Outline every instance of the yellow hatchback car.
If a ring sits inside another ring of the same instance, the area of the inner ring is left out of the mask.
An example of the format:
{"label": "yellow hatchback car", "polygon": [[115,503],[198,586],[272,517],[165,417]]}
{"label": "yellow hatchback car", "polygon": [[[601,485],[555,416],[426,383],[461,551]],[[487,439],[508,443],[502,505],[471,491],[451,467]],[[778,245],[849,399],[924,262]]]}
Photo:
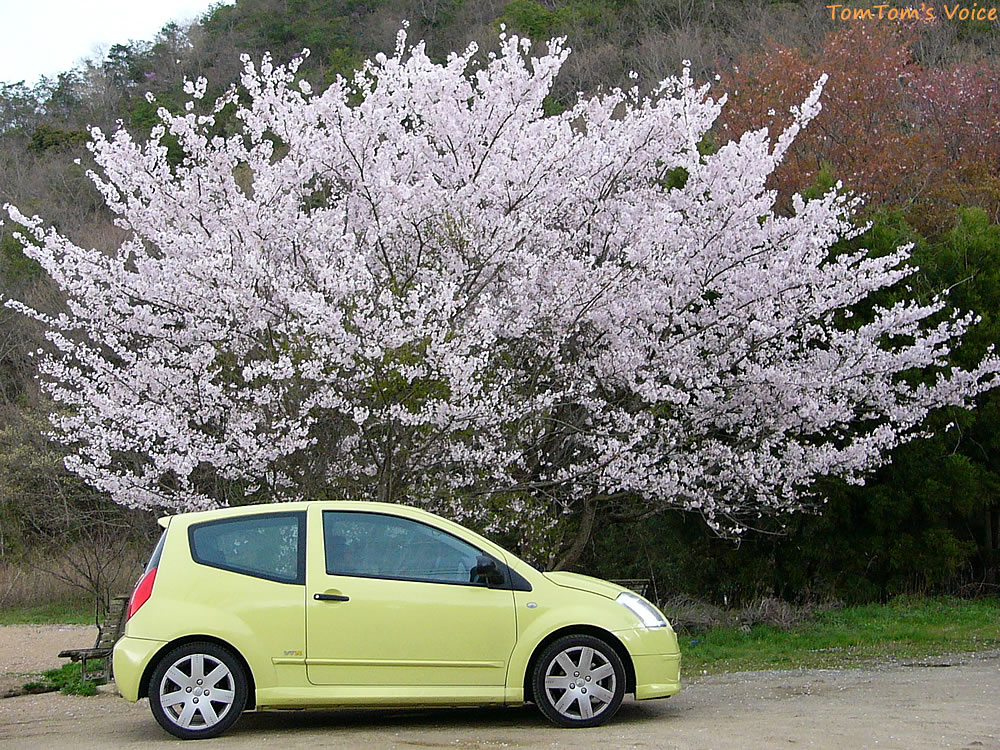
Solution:
{"label": "yellow hatchback car", "polygon": [[594,727],[615,715],[627,691],[642,699],[671,696],[680,690],[678,645],[675,633],[659,610],[642,597],[613,583],[567,572],[542,573],[476,533],[421,509],[391,504],[352,502],[304,502],[249,506],[171,516],[159,520],[165,529],[130,600],[125,634],[114,647],[113,673],[122,695],[131,702],[147,696],[155,719],[171,734],[186,739],[213,737],[228,729],[245,710],[327,707],[408,707],[535,704],[555,724],[566,727]]}

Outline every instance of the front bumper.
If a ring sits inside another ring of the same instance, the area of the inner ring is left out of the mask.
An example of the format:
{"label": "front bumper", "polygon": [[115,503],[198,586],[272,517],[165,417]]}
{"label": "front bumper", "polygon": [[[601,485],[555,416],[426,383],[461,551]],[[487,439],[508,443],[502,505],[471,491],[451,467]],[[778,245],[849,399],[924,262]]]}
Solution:
{"label": "front bumper", "polygon": [[632,659],[636,677],[635,698],[639,700],[672,696],[681,690],[680,675],[680,664],[681,658],[676,636],[670,626],[650,629],[643,627],[621,631],[615,633],[625,645]]}
{"label": "front bumper", "polygon": [[133,702],[138,701],[142,677],[148,664],[166,642],[160,641],[123,636],[116,643],[113,650],[113,671],[115,682],[120,693],[126,700]]}

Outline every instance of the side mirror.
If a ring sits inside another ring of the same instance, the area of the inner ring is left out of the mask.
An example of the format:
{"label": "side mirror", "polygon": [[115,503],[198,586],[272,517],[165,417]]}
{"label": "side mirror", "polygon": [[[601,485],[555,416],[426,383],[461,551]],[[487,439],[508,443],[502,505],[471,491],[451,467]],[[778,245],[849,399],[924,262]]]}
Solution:
{"label": "side mirror", "polygon": [[496,560],[485,555],[479,555],[477,558],[477,565],[471,570],[470,582],[492,586],[500,586],[504,584],[504,576],[498,568]]}
{"label": "side mirror", "polygon": [[491,573],[497,572],[496,560],[480,554],[477,558],[477,564],[474,572],[478,575],[487,575]]}

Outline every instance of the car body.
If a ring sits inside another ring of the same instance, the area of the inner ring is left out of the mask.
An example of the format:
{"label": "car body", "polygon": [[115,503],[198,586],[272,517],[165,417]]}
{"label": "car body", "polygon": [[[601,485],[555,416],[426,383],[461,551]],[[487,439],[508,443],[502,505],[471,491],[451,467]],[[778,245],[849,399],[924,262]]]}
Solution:
{"label": "car body", "polygon": [[385,503],[316,501],[238,507],[168,516],[159,521],[165,530],[130,602],[125,632],[114,648],[114,676],[121,694],[130,702],[148,696],[155,718],[171,733],[184,738],[215,736],[230,726],[243,710],[362,706],[401,707],[536,704],[555,724],[591,727],[614,715],[626,690],[639,699],[665,697],[679,692],[679,651],[675,634],[659,610],[638,595],[612,583],[568,572],[542,573],[504,549],[460,525],[417,508]]}

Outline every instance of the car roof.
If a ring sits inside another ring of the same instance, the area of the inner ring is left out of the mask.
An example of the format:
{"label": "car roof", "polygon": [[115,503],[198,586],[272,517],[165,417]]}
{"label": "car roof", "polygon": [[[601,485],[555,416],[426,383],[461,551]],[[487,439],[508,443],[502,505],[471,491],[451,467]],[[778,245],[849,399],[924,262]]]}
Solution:
{"label": "car roof", "polygon": [[199,522],[259,514],[304,511],[308,508],[317,507],[321,510],[333,510],[380,513],[398,516],[424,522],[477,544],[481,549],[507,558],[508,562],[519,558],[493,541],[458,522],[415,506],[394,503],[346,500],[314,501],[279,502],[234,506],[210,510],[189,512],[161,517],[157,522],[165,529],[176,521],[184,528]]}
{"label": "car roof", "polygon": [[431,518],[448,521],[422,508],[394,503],[345,500],[323,501],[318,500],[251,504],[239,506],[229,506],[210,510],[186,512],[162,516],[157,522],[164,529],[176,519],[186,524],[212,520],[264,513],[272,513],[302,511],[310,507],[320,506],[324,510],[338,510],[380,512],[414,518]]}

